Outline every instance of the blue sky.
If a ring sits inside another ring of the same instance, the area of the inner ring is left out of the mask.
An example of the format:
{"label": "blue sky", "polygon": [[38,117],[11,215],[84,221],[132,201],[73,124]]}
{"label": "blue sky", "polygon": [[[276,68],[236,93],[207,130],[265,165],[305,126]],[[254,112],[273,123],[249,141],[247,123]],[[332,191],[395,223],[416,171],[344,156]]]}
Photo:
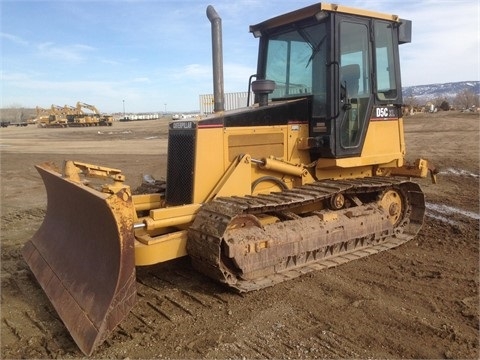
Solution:
{"label": "blue sky", "polygon": [[[283,13],[315,3],[311,0],[175,0],[110,0],[94,1],[0,0],[0,18],[1,70],[0,107],[20,106],[27,107],[58,105],[75,105],[77,101],[93,104],[103,112],[122,112],[124,103],[126,112],[151,112],[155,111],[184,112],[199,109],[199,95],[213,92],[212,78],[210,24],[204,12],[209,4],[213,5],[222,18],[223,36],[225,92],[247,91],[248,77],[256,71],[257,41],[248,31],[249,26]],[[479,0],[371,0],[367,1],[345,0],[334,2],[344,5],[395,14],[413,21],[413,42],[401,46],[402,80],[404,86],[450,82],[480,80],[479,69]]]}

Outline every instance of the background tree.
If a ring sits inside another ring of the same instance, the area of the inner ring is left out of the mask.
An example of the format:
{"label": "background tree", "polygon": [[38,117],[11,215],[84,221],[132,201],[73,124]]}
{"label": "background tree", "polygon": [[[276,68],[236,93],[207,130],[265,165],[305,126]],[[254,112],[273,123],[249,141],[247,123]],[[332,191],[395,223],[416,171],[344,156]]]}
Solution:
{"label": "background tree", "polygon": [[18,123],[27,121],[28,119],[35,118],[36,114],[34,109],[25,108],[23,105],[17,104],[13,104],[5,108],[0,108],[0,117],[1,121],[8,121],[12,123]]}
{"label": "background tree", "polygon": [[448,101],[447,100],[443,100],[439,106],[440,109],[444,111],[449,111],[450,109],[450,105]]}
{"label": "background tree", "polygon": [[478,108],[480,104],[480,100],[478,95],[476,95],[473,91],[469,90],[463,90],[457,94],[454,100],[455,104],[458,109],[468,109],[472,107]]}

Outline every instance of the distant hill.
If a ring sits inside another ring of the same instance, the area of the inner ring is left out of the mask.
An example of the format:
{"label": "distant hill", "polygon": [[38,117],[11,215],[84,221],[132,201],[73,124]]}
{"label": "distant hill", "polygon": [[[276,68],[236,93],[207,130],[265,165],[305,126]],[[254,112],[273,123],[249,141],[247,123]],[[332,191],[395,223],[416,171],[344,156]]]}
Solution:
{"label": "distant hill", "polygon": [[427,101],[437,99],[453,99],[458,94],[465,90],[469,90],[475,94],[480,96],[480,81],[464,81],[460,82],[456,82],[436,84],[403,87],[402,91],[404,100],[410,97],[414,98],[418,101]]}

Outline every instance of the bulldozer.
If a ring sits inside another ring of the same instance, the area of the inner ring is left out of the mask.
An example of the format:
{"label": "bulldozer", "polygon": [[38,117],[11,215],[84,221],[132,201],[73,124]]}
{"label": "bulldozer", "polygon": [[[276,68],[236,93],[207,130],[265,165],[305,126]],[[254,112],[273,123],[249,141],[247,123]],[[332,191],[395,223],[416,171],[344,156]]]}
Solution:
{"label": "bulldozer", "polygon": [[424,192],[411,178],[435,176],[431,165],[423,158],[407,163],[402,114],[402,93],[398,46],[411,41],[411,21],[392,15],[331,4],[319,3],[250,26],[250,31],[259,41],[257,72],[250,77],[248,86],[254,94],[254,101],[245,108],[224,111],[222,19],[211,5],[205,10],[211,25],[214,101],[214,114],[200,119],[177,120],[169,124],[166,182],[153,191],[133,194],[120,169],[69,160],[59,169],[50,164],[36,165],[47,190],[47,211],[42,225],[23,249],[24,258],[81,351],[90,356],[127,315],[136,302],[136,267],[156,264],[188,256],[196,270],[238,292],[254,291],[296,278],[306,273],[332,267],[397,247],[415,237],[422,227],[425,210]]}

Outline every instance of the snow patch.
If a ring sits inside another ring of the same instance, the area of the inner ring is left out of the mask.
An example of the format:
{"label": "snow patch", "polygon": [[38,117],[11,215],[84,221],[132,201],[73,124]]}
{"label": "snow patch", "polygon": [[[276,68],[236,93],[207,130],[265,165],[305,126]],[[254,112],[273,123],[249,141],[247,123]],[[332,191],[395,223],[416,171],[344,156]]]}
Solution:
{"label": "snow patch", "polygon": [[439,174],[443,174],[459,176],[464,176],[478,178],[480,177],[480,175],[461,169],[449,168],[439,172]]}
{"label": "snow patch", "polygon": [[446,205],[442,204],[437,204],[426,202],[427,215],[431,217],[451,224],[455,224],[456,222],[448,217],[448,215],[459,214],[472,219],[476,220],[480,220],[480,214]]}
{"label": "snow patch", "polygon": [[133,132],[130,130],[125,130],[123,131],[109,131],[107,132],[97,131],[98,136],[99,135],[107,135],[124,134],[130,134]]}

